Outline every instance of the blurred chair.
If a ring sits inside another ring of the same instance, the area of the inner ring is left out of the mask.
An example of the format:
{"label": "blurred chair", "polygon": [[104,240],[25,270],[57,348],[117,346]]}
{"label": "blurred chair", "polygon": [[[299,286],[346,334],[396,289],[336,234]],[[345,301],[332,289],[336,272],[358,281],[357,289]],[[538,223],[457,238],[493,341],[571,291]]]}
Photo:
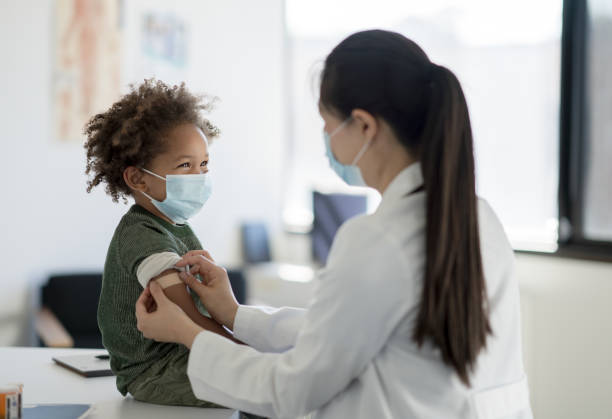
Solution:
{"label": "blurred chair", "polygon": [[228,269],[227,271],[231,286],[235,296],[239,304],[246,304],[247,296],[247,285],[245,277],[241,269]]}
{"label": "blurred chair", "polygon": [[36,316],[35,327],[40,346],[57,347],[96,348],[103,348],[101,335],[97,323],[97,310],[102,282],[102,274],[97,272],[92,274],[63,274],[50,276],[46,284],[42,286],[40,298],[40,309]]}
{"label": "blurred chair", "polygon": [[[245,292],[244,296],[246,303],[258,305],[307,307],[313,293],[314,283],[314,271],[313,266],[288,263],[273,260],[270,250],[269,234],[264,222],[243,222],[241,226],[241,234],[244,265],[241,269],[245,276],[239,281],[244,281],[248,288]],[[234,292],[238,295],[235,287]]]}
{"label": "blurred chair", "polygon": [[[51,276],[41,290],[40,307],[35,320],[35,327],[40,346],[55,347],[96,348],[103,348],[101,335],[97,323],[97,310],[102,282],[102,274],[68,274]],[[228,275],[235,297],[240,304],[245,304],[247,295],[247,285],[242,269],[229,269]]]}
{"label": "blurred chair", "polygon": [[367,197],[364,195],[342,194],[338,193],[327,194],[316,191],[313,191],[313,227],[311,233],[313,257],[323,265],[326,263],[328,255],[337,232],[341,225],[348,219],[357,215],[365,213],[367,209]]}
{"label": "blurred chair", "polygon": [[271,259],[268,232],[265,224],[261,222],[246,222],[241,225],[241,233],[243,256],[245,263],[252,264],[262,263],[271,261]]}

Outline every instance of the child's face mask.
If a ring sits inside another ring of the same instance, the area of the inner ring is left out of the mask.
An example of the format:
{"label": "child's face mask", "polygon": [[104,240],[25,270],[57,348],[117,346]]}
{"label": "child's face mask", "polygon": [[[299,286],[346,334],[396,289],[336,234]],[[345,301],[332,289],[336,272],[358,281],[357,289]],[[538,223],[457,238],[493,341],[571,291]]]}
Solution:
{"label": "child's face mask", "polygon": [[189,219],[199,212],[209,198],[212,192],[212,187],[210,174],[168,175],[164,178],[146,169],[142,168],[143,171],[161,179],[166,182],[166,197],[164,201],[157,201],[144,192],[142,192],[152,203],[154,206],[176,224],[183,224]]}

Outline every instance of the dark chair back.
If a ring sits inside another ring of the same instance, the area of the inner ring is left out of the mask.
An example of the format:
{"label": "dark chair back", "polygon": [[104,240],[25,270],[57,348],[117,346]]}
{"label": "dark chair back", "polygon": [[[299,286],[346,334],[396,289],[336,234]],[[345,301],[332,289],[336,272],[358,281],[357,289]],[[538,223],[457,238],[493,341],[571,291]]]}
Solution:
{"label": "dark chair back", "polygon": [[46,284],[41,289],[41,305],[45,306],[51,310],[73,338],[75,348],[103,348],[101,336],[97,322],[97,309],[102,283],[102,274],[98,273],[91,274],[75,274],[55,275],[51,276]]}
{"label": "dark chair back", "polygon": [[238,269],[229,269],[227,272],[233,292],[239,304],[246,304],[247,292],[247,285],[246,280],[242,271]]}
{"label": "dark chair back", "polygon": [[243,254],[244,261],[248,264],[267,262],[271,261],[268,233],[266,225],[260,222],[246,222],[241,225],[241,234]]}

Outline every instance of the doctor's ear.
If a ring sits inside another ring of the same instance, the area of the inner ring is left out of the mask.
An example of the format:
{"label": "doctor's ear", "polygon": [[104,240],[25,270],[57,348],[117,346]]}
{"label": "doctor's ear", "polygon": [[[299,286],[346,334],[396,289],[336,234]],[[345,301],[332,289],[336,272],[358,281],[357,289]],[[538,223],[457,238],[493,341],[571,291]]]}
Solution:
{"label": "doctor's ear", "polygon": [[370,113],[362,109],[354,109],[351,114],[355,124],[356,124],[359,131],[367,140],[372,140],[376,135],[379,129],[379,125],[377,119]]}
{"label": "doctor's ear", "polygon": [[135,191],[147,191],[148,187],[144,180],[144,175],[142,171],[136,167],[130,166],[124,170],[123,174],[123,178],[125,182],[129,188]]}

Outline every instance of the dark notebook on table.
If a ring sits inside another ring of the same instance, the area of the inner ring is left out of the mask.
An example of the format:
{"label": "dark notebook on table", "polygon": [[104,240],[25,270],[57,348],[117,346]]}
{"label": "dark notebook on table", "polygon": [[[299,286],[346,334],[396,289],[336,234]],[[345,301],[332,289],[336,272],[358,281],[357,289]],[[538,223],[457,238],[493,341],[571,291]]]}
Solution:
{"label": "dark notebook on table", "polygon": [[107,355],[75,355],[71,356],[64,356],[51,358],[58,364],[85,377],[91,377],[112,376],[113,374],[110,367],[110,361]]}

